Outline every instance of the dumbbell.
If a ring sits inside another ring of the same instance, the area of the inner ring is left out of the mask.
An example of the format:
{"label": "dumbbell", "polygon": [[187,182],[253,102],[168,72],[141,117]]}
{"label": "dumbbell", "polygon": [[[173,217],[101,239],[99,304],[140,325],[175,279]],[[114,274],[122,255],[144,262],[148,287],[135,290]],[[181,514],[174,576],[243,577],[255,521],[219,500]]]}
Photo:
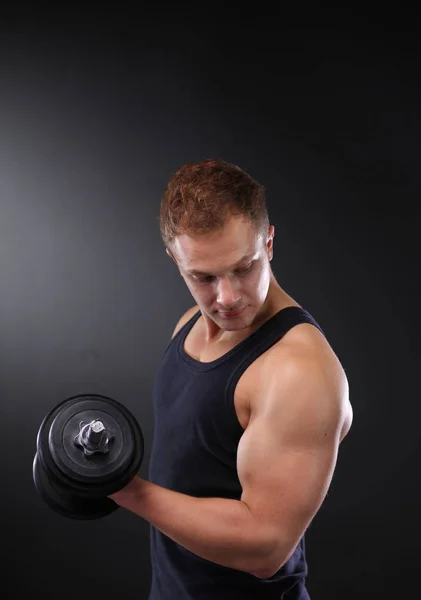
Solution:
{"label": "dumbbell", "polygon": [[95,394],[74,396],[59,403],[46,415],[41,424],[36,439],[36,451],[33,463],[33,480],[37,491],[48,507],[60,515],[71,519],[90,520],[105,517],[120,507],[108,496],[122,489],[135,477],[142,463],[144,452],[144,440],[142,431],[134,416],[124,405],[109,397]]}

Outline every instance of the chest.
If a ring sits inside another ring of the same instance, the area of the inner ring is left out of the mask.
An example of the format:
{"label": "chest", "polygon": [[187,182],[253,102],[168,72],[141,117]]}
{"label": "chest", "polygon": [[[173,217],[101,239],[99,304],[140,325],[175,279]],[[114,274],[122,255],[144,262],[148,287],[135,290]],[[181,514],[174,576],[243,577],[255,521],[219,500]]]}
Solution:
{"label": "chest", "polygon": [[[258,400],[259,394],[259,384],[262,362],[262,357],[259,357],[249,366],[241,376],[236,386],[234,394],[234,406],[239,423],[244,430],[247,428],[250,419],[251,407]],[[189,356],[198,361],[204,363],[208,363],[218,359],[234,348],[239,343],[245,338],[238,336],[229,341],[219,341],[212,344],[205,345],[199,335],[193,328],[186,337],[184,344],[184,350]]]}

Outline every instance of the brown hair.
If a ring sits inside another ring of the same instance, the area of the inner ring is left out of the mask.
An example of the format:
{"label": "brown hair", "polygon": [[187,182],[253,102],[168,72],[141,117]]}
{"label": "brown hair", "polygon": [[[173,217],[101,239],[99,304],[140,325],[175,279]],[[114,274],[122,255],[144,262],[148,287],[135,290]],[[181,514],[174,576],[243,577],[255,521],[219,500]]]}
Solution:
{"label": "brown hair", "polygon": [[230,216],[243,215],[251,221],[259,232],[267,231],[269,224],[264,187],[238,166],[223,160],[209,159],[199,162],[186,164],[180,167],[169,180],[161,201],[159,221],[161,236],[166,247],[170,247],[175,237],[182,234],[201,234],[222,228]]}

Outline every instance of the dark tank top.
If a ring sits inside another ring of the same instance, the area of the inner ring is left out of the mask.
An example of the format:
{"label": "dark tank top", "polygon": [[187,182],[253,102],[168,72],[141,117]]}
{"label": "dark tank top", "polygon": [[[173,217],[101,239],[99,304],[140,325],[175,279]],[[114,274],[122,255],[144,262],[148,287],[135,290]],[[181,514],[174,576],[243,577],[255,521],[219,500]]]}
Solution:
{"label": "dark tank top", "polygon": [[[279,340],[293,327],[302,323],[309,323],[322,330],[309,313],[298,307],[288,307],[277,313],[228,352],[216,360],[204,363],[197,361],[184,351],[184,340],[201,314],[200,310],[179,330],[166,349],[157,373],[153,391],[153,398],[155,427],[149,469],[149,480],[162,487],[195,497],[241,499],[242,490],[237,473],[236,464],[238,443],[244,431],[239,422],[235,411],[234,394],[237,382],[250,364]],[[251,574],[219,565],[197,556],[150,525],[150,542],[152,578],[149,600],[309,600],[305,584],[307,569],[304,535],[290,558],[271,578],[261,579]]]}

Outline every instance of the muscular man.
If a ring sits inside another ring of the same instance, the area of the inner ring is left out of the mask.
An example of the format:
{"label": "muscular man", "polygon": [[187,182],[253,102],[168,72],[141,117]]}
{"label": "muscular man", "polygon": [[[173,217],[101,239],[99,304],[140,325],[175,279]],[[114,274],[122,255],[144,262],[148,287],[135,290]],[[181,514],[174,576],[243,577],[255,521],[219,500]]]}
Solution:
{"label": "muscular man", "polygon": [[315,319],[278,285],[272,270],[274,227],[269,225],[264,188],[241,168],[223,161],[210,160],[182,166],[171,178],[161,202],[160,229],[167,252],[177,266],[196,303],[177,324],[158,371],[153,393],[155,428],[148,481],[138,477],[111,498],[150,523],[152,574],[150,600],[309,599],[305,583],[307,573],[304,534],[326,496],[335,468],[339,445],[351,427],[352,415],[345,372]]}

